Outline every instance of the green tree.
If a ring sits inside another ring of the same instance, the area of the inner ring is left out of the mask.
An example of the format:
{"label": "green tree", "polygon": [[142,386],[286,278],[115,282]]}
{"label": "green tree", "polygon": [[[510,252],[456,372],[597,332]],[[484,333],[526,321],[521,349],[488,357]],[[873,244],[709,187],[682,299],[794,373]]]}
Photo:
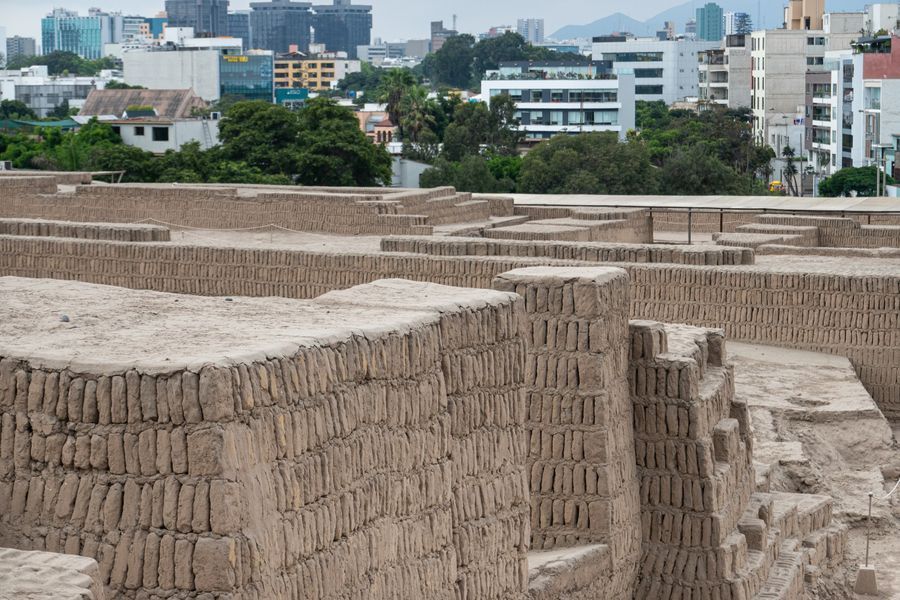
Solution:
{"label": "green tree", "polygon": [[32,120],[37,119],[37,115],[27,105],[20,101],[16,100],[4,100],[0,102],[0,120],[10,119],[27,120]]}
{"label": "green tree", "polygon": [[87,76],[97,75],[102,70],[114,69],[116,65],[116,60],[110,56],[95,60],[87,60],[71,52],[55,51],[42,56],[27,56],[19,57],[10,62],[7,68],[13,70],[35,66],[47,66],[50,75],[61,75],[65,74]]}
{"label": "green tree", "polygon": [[292,178],[298,175],[300,169],[297,161],[298,141],[300,125],[296,114],[284,107],[261,101],[243,101],[231,106],[220,121],[219,137],[223,159],[242,161],[264,173],[275,175],[284,175]]}
{"label": "green tree", "polygon": [[70,109],[69,101],[65,98],[61,103],[54,108],[49,114],[48,112],[48,118],[54,120],[61,120],[66,119],[70,117],[72,109]]}
{"label": "green tree", "polygon": [[507,32],[501,36],[481,40],[473,46],[473,68],[476,78],[480,80],[487,71],[498,69],[501,62],[530,61],[565,62],[581,64],[589,64],[590,58],[579,54],[560,53],[541,47],[531,45],[519,33]]}
{"label": "green tree", "polygon": [[472,35],[465,34],[452,37],[446,40],[440,50],[434,54],[434,58],[430,66],[432,72],[428,73],[432,80],[432,84],[444,84],[454,88],[467,89],[473,85],[473,68],[475,39]]}
{"label": "green tree", "polygon": [[717,157],[700,146],[693,146],[677,150],[666,162],[661,171],[661,193],[668,195],[742,195],[748,192],[745,183],[735,170],[724,163]]}
{"label": "green tree", "polygon": [[404,98],[410,90],[415,84],[415,79],[408,70],[392,70],[384,76],[378,89],[378,101],[386,104],[386,111],[393,124],[397,126],[400,130],[400,136],[403,137],[403,126],[402,122]]}
{"label": "green tree", "polygon": [[787,184],[789,194],[793,196],[800,196],[797,182],[797,178],[799,171],[796,162],[796,156],[795,151],[790,145],[783,147],[782,156],[785,161],[785,167],[783,171],[783,176]]}
{"label": "green tree", "polygon": [[501,155],[514,155],[517,151],[517,146],[522,137],[515,115],[515,103],[507,96],[500,95],[492,99],[490,107],[483,103],[475,102],[460,104],[456,109],[452,123],[447,126],[444,136],[443,156],[451,161],[460,161],[463,157],[484,152]]}
{"label": "green tree", "polygon": [[359,127],[358,120],[352,112],[328,99],[317,98],[312,100],[298,114],[298,133],[296,145],[297,167],[297,182],[306,185],[363,186],[389,185],[392,178],[392,158],[382,145],[371,143]]}
{"label": "green tree", "polygon": [[414,85],[407,90],[400,103],[400,125],[411,143],[418,143],[425,132],[430,130],[435,123],[434,111],[432,106],[434,102],[428,98],[428,90],[422,86]]}
{"label": "green tree", "polygon": [[575,135],[559,135],[539,144],[524,158],[519,179],[518,192],[523,193],[558,194],[652,194],[658,191],[658,178],[645,145],[638,141],[620,142],[615,133],[586,133]]}
{"label": "green tree", "polygon": [[515,190],[515,183],[510,179],[506,178],[498,179],[491,170],[488,159],[481,156],[470,155],[465,157],[459,162],[452,162],[440,157],[433,167],[425,171],[420,178],[420,186],[426,187],[454,186],[458,191],[467,192],[494,193],[507,193]]}
{"label": "green tree", "polygon": [[[838,197],[855,195],[862,196],[875,196],[878,189],[877,179],[879,170],[874,166],[857,168],[851,167],[842,169],[830,177],[821,182],[819,188],[819,195],[827,197]],[[888,175],[888,184],[892,186],[896,182]]]}

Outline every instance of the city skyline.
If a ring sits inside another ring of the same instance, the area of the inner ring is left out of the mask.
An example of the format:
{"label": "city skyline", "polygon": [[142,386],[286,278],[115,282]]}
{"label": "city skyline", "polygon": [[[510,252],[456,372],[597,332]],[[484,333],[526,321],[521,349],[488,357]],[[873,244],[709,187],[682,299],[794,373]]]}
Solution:
{"label": "city skyline", "polygon": [[[566,25],[594,20],[618,12],[626,13],[634,18],[646,19],[665,9],[682,4],[684,0],[650,0],[637,6],[633,3],[617,2],[605,2],[602,7],[586,0],[564,0],[548,12],[546,2],[531,0],[486,4],[472,0],[457,0],[452,7],[437,0],[424,0],[411,4],[405,0],[355,0],[354,3],[373,5],[373,36],[388,40],[427,38],[430,21],[443,20],[449,25],[455,12],[458,18],[458,27],[463,32],[480,32],[497,25],[515,25],[518,18],[528,17],[545,18],[547,35]],[[165,1],[149,2],[145,0],[118,0],[106,3],[93,0],[41,1],[23,4],[10,0],[0,0],[0,26],[6,26],[7,36],[18,35],[40,39],[40,20],[56,6],[84,12],[93,7],[130,14],[153,16],[164,9]],[[230,11],[249,9],[251,0],[231,0]]]}

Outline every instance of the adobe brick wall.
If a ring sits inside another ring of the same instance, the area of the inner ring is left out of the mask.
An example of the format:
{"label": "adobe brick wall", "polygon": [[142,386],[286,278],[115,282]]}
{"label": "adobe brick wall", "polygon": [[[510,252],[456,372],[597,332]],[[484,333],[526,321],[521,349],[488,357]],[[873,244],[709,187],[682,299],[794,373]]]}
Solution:
{"label": "adobe brick wall", "polygon": [[536,551],[601,543],[609,546],[610,578],[602,598],[631,598],[633,593],[641,547],[638,480],[635,468],[631,402],[627,385],[629,285],[627,273],[621,269],[597,267],[569,268],[541,267],[514,270],[500,275],[494,280],[494,289],[515,293],[524,298],[525,314],[529,320],[526,377],[528,445],[528,467],[531,495],[531,545]]}
{"label": "adobe brick wall", "polygon": [[95,560],[86,557],[34,551],[23,551],[0,547],[0,593],[4,598],[25,600],[41,598],[51,598],[55,600],[105,600],[106,596],[104,587],[100,580],[99,566]]}
{"label": "adobe brick wall", "polygon": [[[865,386],[888,417],[900,417],[900,276],[886,268],[808,272],[803,263],[778,269],[771,266],[704,266],[633,263],[603,263],[627,269],[632,277],[632,317],[724,328],[729,338],[845,356],[853,362]],[[141,244],[0,236],[0,274],[30,277],[54,277],[135,288],[204,295],[280,296],[306,298],[391,276],[465,287],[490,288],[496,275],[517,268],[542,265],[589,266],[590,262],[527,257],[453,256],[428,256],[408,254],[330,254],[298,251],[203,247],[165,243]]]}
{"label": "adobe brick wall", "polygon": [[54,221],[30,219],[8,219],[0,218],[0,235],[10,235],[108,240],[128,242],[159,241],[170,241],[170,232],[168,228],[150,225],[123,225],[87,223],[81,223],[66,221]]}
{"label": "adobe brick wall", "polygon": [[[524,445],[522,300],[510,294],[395,281],[375,283],[311,302],[241,299],[235,303],[67,283],[5,279],[0,288],[9,305],[70,306],[76,327],[56,334],[70,341],[60,348],[23,321],[6,323],[29,333],[0,340],[0,545],[77,554],[98,560],[100,580],[112,597],[194,597],[209,593],[264,599],[345,597],[481,599],[522,598],[527,583],[528,503]],[[132,318],[150,319],[140,334],[132,330]],[[416,308],[397,307],[400,298]],[[190,325],[190,315],[206,324]],[[191,345],[202,334],[205,345]]]}
{"label": "adobe brick wall", "polygon": [[586,242],[495,240],[479,238],[445,238],[430,236],[410,237],[393,236],[382,239],[381,249],[386,252],[403,252],[436,256],[491,256],[514,257],[541,257],[553,259],[605,262],[665,263],[699,265],[738,265],[754,263],[754,252],[749,249],[720,246],[714,247],[703,247],[680,245],[618,244],[602,242]]}

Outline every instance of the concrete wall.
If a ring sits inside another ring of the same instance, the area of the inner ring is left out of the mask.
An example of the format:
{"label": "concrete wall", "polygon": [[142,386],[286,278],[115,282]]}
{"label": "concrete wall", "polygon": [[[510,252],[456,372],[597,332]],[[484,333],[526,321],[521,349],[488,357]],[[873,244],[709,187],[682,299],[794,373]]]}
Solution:
{"label": "concrete wall", "polygon": [[127,52],[123,58],[123,67],[125,82],[130,85],[139,85],[146,88],[167,90],[176,89],[191,89],[199,96],[210,103],[220,98],[220,52],[215,50],[197,50],[195,51],[148,52]]}

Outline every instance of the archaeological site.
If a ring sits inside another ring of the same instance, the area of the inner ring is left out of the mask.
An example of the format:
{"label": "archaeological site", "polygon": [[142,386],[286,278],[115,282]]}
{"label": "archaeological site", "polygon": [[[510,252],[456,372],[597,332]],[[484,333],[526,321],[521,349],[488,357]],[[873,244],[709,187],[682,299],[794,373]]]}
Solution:
{"label": "archaeological site", "polygon": [[0,599],[491,600],[833,600],[900,597],[900,328],[900,214],[864,201],[802,207],[783,199],[737,200],[733,211],[710,199],[471,195],[447,188],[421,190],[230,185],[114,185],[93,181],[89,173],[10,172],[0,175]]}

